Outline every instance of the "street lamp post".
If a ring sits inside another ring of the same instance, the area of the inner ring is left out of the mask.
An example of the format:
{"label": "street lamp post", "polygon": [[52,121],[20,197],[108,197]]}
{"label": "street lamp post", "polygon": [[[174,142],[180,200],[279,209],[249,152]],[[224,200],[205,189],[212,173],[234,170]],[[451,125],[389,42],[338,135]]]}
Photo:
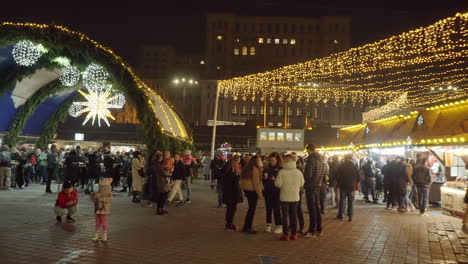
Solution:
{"label": "street lamp post", "polygon": [[[187,86],[189,86],[198,85],[198,81],[191,78],[182,77],[180,78],[175,78],[172,82],[173,84],[177,86],[181,85],[182,91],[182,107],[184,115],[186,114],[186,110],[185,112],[186,106],[186,92]],[[192,115],[193,113],[194,112],[192,108]]]}
{"label": "street lamp post", "polygon": [[214,159],[215,147],[216,132],[217,120],[218,107],[219,95],[219,88],[217,83],[216,88],[215,104],[214,108],[213,121],[212,138],[211,147],[211,158]]}

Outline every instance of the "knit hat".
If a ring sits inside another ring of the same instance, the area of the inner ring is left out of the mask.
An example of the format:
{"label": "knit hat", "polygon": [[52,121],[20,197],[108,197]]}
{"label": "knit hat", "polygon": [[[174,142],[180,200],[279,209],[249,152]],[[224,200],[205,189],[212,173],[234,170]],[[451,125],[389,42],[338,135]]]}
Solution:
{"label": "knit hat", "polygon": [[111,184],[113,180],[112,178],[106,178],[102,179],[99,183],[99,185],[111,185]]}

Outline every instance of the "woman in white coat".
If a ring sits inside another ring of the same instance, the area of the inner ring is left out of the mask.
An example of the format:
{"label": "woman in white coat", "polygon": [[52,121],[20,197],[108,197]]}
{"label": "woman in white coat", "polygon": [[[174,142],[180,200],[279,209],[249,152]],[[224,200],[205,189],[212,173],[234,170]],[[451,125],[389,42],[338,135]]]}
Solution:
{"label": "woman in white coat", "polygon": [[[304,178],[302,172],[296,168],[296,163],[292,155],[289,154],[285,156],[284,161],[283,169],[280,170],[275,181],[275,186],[280,189],[280,200],[282,212],[283,235],[279,238],[282,240],[297,240],[297,204],[300,199],[299,192],[300,194],[300,189],[304,184]],[[291,236],[288,235],[289,225],[291,228]],[[288,226],[288,215],[290,222]]]}

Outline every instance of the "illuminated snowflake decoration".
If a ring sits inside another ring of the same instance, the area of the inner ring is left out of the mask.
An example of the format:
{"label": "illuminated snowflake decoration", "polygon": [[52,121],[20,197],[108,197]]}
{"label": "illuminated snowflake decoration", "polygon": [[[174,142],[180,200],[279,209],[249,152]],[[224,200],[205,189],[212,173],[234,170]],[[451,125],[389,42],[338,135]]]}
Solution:
{"label": "illuminated snowflake decoration", "polygon": [[85,87],[89,90],[99,90],[104,89],[108,76],[108,72],[101,65],[95,64],[90,64],[83,73],[83,80]]}
{"label": "illuminated snowflake decoration", "polygon": [[31,66],[36,63],[43,53],[47,52],[46,51],[42,45],[36,45],[32,42],[28,40],[23,40],[15,44],[12,53],[14,59],[17,64],[23,66]]}
{"label": "illuminated snowflake decoration", "polygon": [[88,93],[78,90],[78,92],[88,101],[84,102],[74,102],[68,111],[71,116],[77,117],[85,113],[87,113],[86,117],[82,125],[85,125],[90,119],[93,126],[97,119],[98,126],[101,126],[101,119],[109,126],[110,126],[108,118],[109,119],[115,120],[115,117],[111,113],[109,109],[121,109],[125,103],[125,99],[122,94],[113,95],[109,85],[106,89],[100,89],[96,90],[88,89]]}
{"label": "illuminated snowflake decoration", "polygon": [[69,67],[65,67],[62,71],[62,73],[59,79],[64,86],[71,87],[75,86],[79,81],[80,79],[80,72],[77,67],[71,66],[67,66]]}

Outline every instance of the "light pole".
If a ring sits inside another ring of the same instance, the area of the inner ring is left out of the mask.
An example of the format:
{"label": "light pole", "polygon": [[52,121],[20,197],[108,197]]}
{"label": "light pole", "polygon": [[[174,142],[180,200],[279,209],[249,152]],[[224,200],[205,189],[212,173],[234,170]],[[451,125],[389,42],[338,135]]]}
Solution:
{"label": "light pole", "polygon": [[217,120],[218,105],[219,97],[219,93],[218,82],[216,85],[215,108],[214,106],[213,123],[212,136],[211,149],[211,158],[214,159],[215,147],[216,132]]}
{"label": "light pole", "polygon": [[[187,114],[185,110],[186,110],[186,90],[187,86],[191,86],[198,85],[198,81],[193,79],[194,78],[180,77],[178,78],[174,78],[172,82],[175,86],[181,86],[182,90],[182,110],[184,115],[186,115]],[[192,110],[192,116],[193,114],[194,110],[193,112]],[[184,117],[187,119],[187,116]],[[193,108],[193,103],[192,106]]]}

